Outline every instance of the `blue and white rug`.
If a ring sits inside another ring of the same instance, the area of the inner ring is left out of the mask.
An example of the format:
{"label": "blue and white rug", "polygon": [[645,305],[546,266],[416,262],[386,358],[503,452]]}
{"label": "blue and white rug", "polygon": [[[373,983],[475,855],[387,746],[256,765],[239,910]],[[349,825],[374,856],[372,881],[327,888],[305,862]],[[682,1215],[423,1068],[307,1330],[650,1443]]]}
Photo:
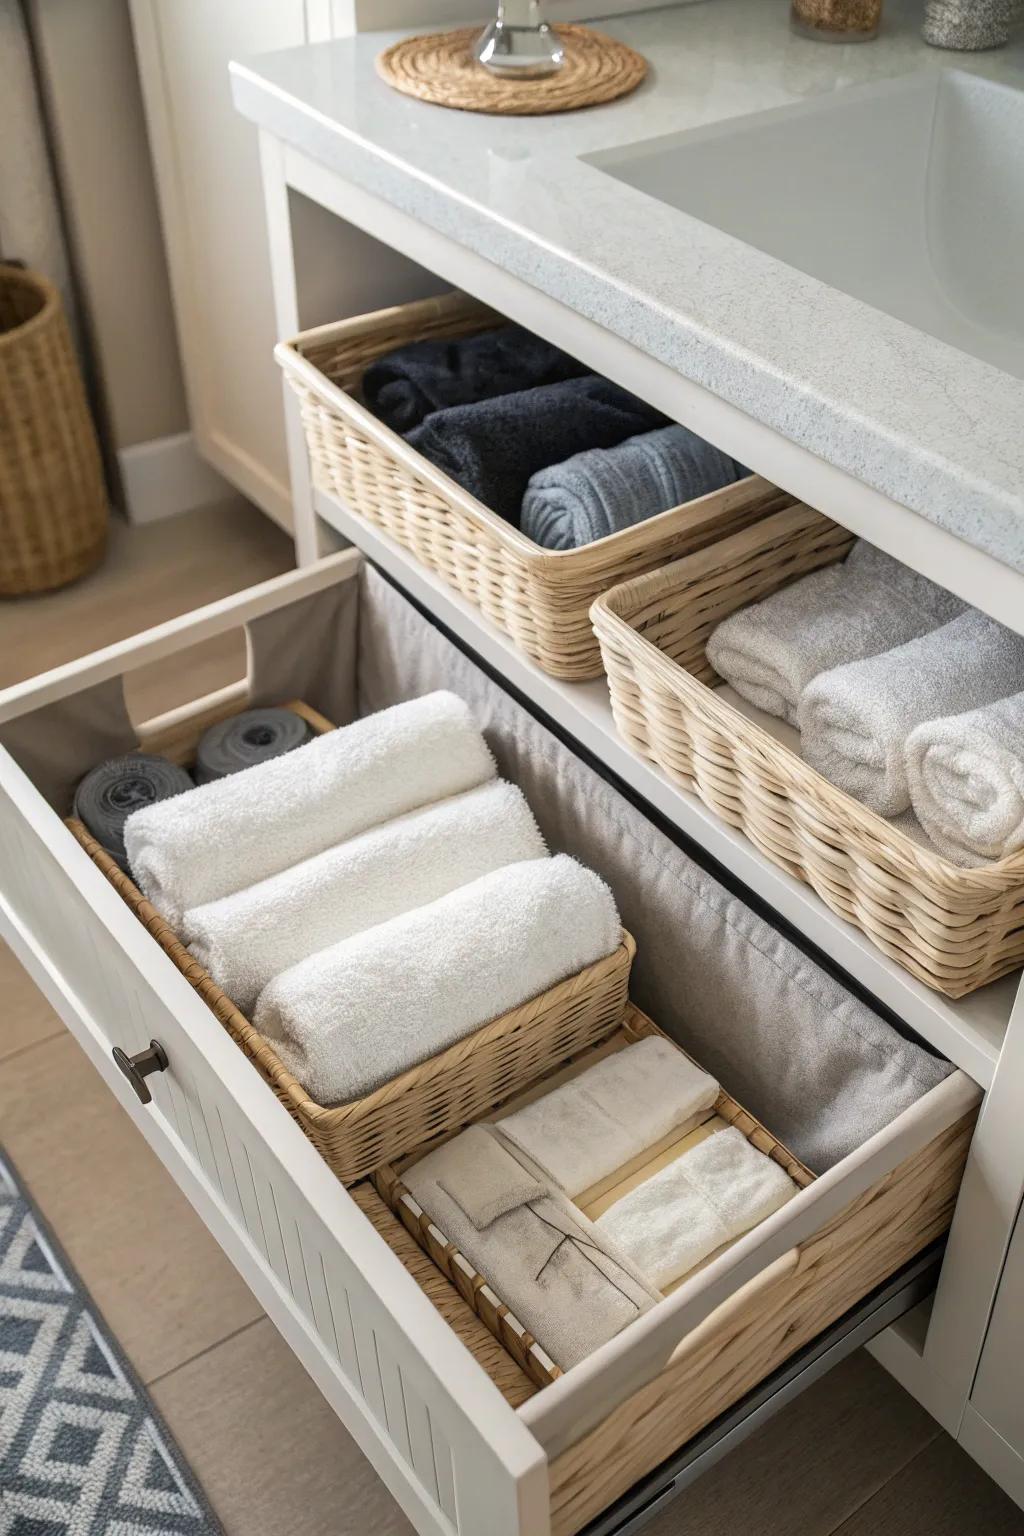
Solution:
{"label": "blue and white rug", "polygon": [[46,1226],[20,1186],[10,1165],[0,1156],[0,1536],[220,1536],[221,1528],[145,1392]]}

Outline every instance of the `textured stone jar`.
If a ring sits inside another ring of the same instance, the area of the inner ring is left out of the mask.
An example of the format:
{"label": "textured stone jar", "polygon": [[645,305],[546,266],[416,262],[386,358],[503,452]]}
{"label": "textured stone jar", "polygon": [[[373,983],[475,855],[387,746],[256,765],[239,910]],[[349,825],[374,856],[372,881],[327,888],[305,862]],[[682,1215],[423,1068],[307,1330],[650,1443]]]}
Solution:
{"label": "textured stone jar", "polygon": [[1019,12],[1018,0],[926,0],[922,33],[925,41],[933,46],[964,51],[975,51],[1004,46],[1008,41],[1011,27]]}

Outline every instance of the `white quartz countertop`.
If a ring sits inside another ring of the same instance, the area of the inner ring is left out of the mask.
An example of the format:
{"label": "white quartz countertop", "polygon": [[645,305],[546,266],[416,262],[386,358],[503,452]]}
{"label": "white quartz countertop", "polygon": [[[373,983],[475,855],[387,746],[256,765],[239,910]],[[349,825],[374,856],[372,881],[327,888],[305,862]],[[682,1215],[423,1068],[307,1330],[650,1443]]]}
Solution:
{"label": "white quartz countertop", "polygon": [[[611,331],[798,444],[1017,570],[1024,572],[1024,381],[958,350],[606,175],[578,157],[906,73],[960,67],[1024,88],[1024,38],[997,52],[975,55],[943,53],[926,47],[919,37],[920,0],[888,0],[884,32],[875,42],[844,47],[794,37],[787,26],[788,0],[707,0],[599,23],[643,53],[652,67],[646,84],[623,101],[583,112],[538,118],[502,118],[448,111],[395,93],[376,76],[374,58],[396,35],[372,34],[290,50],[231,66],[238,110],[317,161]],[[1024,307],[1024,252],[1019,293]]]}

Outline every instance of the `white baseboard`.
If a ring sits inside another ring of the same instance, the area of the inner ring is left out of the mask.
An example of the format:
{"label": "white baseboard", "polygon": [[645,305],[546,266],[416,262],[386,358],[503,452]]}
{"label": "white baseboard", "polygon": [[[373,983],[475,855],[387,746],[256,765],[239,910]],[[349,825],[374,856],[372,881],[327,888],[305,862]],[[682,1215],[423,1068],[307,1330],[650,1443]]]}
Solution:
{"label": "white baseboard", "polygon": [[134,445],[117,452],[126,510],[131,523],[142,524],[214,504],[234,494],[232,486],[199,455],[192,434],[187,432]]}

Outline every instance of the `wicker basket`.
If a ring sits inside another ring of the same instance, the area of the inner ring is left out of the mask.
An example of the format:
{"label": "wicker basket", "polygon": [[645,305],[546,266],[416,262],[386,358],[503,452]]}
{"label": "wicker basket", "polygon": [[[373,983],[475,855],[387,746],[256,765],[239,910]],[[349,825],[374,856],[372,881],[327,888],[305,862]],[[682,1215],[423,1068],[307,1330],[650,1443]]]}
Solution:
{"label": "wicker basket", "polygon": [[59,294],[45,278],[8,266],[0,266],[0,596],[21,595],[62,586],[91,570],[103,556],[108,524],[108,503],[97,440]]}
{"label": "wicker basket", "polygon": [[[532,1382],[541,1387],[552,1383],[563,1372],[503,1302],[493,1288],[421,1208],[402,1181],[402,1169],[415,1159],[411,1157],[398,1166],[389,1163],[378,1169],[373,1181],[379,1193],[442,1273],[450,1281]],[[726,1092],[721,1089],[712,1111],[719,1118],[738,1128],[751,1144],[780,1164],[801,1189],[813,1182],[815,1176]],[[624,1013],[615,1043],[620,1049],[645,1037],[656,1035],[668,1039],[656,1024],[631,1003]],[[581,1071],[588,1062],[579,1062]]]}
{"label": "wicker basket", "polygon": [[[481,1116],[569,1057],[615,1031],[626,1005],[629,975],[636,946],[626,931],[615,952],[497,1019],[361,1099],[335,1107],[320,1106],[284,1066],[274,1050],[198,962],[163,917],[78,820],[68,818],[66,825],[127,904],[217,1016],[343,1183],[354,1183],[384,1163]],[[324,718],[299,702],[289,704],[320,731],[332,728]]]}
{"label": "wicker basket", "polygon": [[315,486],[338,499],[354,515],[384,532],[472,602],[550,675],[574,681],[601,676],[600,652],[588,617],[592,600],[611,585],[690,552],[792,502],[792,498],[754,476],[576,550],[554,552],[543,549],[458,486],[359,403],[358,391],[363,372],[372,361],[401,345],[428,338],[463,337],[493,328],[504,319],[465,295],[455,294],[408,304],[307,332],[277,348],[276,356],[299,396]]}
{"label": "wicker basket", "polygon": [[730,613],[845,555],[852,541],[847,532],[807,507],[796,506],[668,567],[617,587],[596,602],[591,615],[600,640],[618,730],[633,748],[703,800],[785,870],[810,885],[830,908],[865,932],[883,952],[929,986],[956,999],[1019,967],[1024,959],[1024,853],[983,868],[961,869],[915,841],[815,772],[798,755],[715,693],[721,681],[706,660],[705,645],[712,631]]}

